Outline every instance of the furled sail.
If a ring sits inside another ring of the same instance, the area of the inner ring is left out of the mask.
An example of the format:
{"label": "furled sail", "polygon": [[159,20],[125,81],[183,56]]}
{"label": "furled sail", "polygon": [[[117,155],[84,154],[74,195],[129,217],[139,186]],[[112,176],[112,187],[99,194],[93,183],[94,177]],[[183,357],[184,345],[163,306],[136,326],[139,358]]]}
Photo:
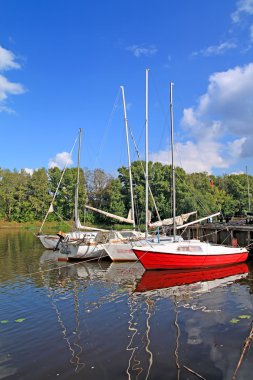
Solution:
{"label": "furled sail", "polygon": [[[187,221],[190,216],[196,214],[197,212],[198,211],[194,211],[189,213],[183,214],[180,215],[175,217],[176,225],[179,226],[183,225],[183,223]],[[173,223],[173,218],[169,218],[167,219],[166,219],[152,223],[149,224],[150,229],[151,228],[154,228],[164,226],[172,225]]]}
{"label": "furled sail", "polygon": [[100,231],[104,232],[108,230],[98,228],[85,226],[81,225],[79,218],[75,221],[75,225],[76,229],[80,230],[81,229],[92,231]]}
{"label": "furled sail", "polygon": [[85,206],[86,208],[99,213],[111,218],[115,219],[121,222],[132,224],[134,223],[134,221],[128,217],[129,218],[126,218],[109,213],[105,211],[103,211],[99,209],[86,205]]}
{"label": "furled sail", "polygon": [[208,219],[212,220],[212,218],[220,215],[222,213],[218,212],[217,213],[210,215],[207,216],[196,220],[185,224],[186,225],[179,226],[178,225],[177,230],[180,229],[184,228],[190,225],[196,224],[197,223]]}

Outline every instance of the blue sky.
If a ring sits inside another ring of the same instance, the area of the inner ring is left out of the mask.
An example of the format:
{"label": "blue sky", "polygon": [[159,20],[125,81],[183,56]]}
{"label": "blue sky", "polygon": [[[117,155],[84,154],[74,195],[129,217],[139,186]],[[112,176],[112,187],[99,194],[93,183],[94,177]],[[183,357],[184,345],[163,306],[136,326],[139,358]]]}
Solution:
{"label": "blue sky", "polygon": [[[145,91],[145,69],[149,67],[149,159],[170,163],[169,116],[169,81],[175,82],[173,92],[176,164],[183,167],[187,172],[204,171],[218,175],[244,172],[247,165],[249,174],[253,174],[253,0],[227,1],[179,0],[139,1],[57,0],[52,1],[0,0],[0,167],[19,170],[23,168],[33,169],[55,165],[62,167],[75,140],[79,127],[83,129],[82,166],[92,169],[99,167],[112,174],[122,165],[127,165],[127,156],[120,85],[124,85],[128,120],[141,154],[144,159]],[[131,146],[132,161],[138,157]],[[76,149],[71,160],[76,164]]]}

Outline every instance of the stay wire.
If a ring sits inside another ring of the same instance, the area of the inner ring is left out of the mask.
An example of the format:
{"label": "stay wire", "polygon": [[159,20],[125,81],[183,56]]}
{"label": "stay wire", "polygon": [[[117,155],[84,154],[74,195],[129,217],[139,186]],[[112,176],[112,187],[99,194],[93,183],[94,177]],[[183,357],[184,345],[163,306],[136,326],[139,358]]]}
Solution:
{"label": "stay wire", "polygon": [[106,127],[104,131],[103,138],[102,136],[101,142],[99,146],[98,153],[94,162],[94,167],[96,167],[99,161],[102,150],[102,149],[104,146],[106,137],[107,137],[109,130],[111,126],[114,115],[118,107],[120,93],[120,89],[119,89],[116,96],[115,102],[114,102],[112,110],[110,114],[109,119],[107,123]]}

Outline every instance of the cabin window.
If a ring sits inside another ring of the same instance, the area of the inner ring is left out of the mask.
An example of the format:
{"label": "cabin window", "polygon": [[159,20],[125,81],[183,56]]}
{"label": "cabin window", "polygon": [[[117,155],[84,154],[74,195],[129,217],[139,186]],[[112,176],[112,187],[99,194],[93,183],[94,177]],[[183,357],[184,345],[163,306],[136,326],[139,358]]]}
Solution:
{"label": "cabin window", "polygon": [[179,246],[177,249],[177,250],[183,252],[181,251],[186,252],[198,252],[202,251],[202,248],[199,246]]}

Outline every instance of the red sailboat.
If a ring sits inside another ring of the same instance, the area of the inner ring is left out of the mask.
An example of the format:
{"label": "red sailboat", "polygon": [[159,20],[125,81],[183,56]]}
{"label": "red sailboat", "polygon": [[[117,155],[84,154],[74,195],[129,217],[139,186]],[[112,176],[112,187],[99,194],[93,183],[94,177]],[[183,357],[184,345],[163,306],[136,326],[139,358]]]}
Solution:
{"label": "red sailboat", "polygon": [[134,247],[133,250],[145,269],[180,269],[203,268],[239,263],[246,261],[248,257],[248,252],[246,248],[230,247],[220,245],[216,245],[204,242],[190,240],[187,241],[146,245],[142,247]]}
{"label": "red sailboat", "polygon": [[[201,242],[198,240],[180,241],[176,241],[176,230],[187,225],[176,227],[176,215],[175,186],[175,174],[173,144],[173,117],[172,94],[172,82],[170,88],[171,138],[172,166],[172,178],[173,200],[173,229],[174,241],[155,244],[151,244],[147,242],[142,247],[134,246],[133,250],[135,254],[146,269],[184,269],[210,267],[230,264],[239,263],[246,261],[248,257],[248,252],[246,248],[233,247],[211,244],[207,242]],[[146,210],[148,203],[146,200]]]}

